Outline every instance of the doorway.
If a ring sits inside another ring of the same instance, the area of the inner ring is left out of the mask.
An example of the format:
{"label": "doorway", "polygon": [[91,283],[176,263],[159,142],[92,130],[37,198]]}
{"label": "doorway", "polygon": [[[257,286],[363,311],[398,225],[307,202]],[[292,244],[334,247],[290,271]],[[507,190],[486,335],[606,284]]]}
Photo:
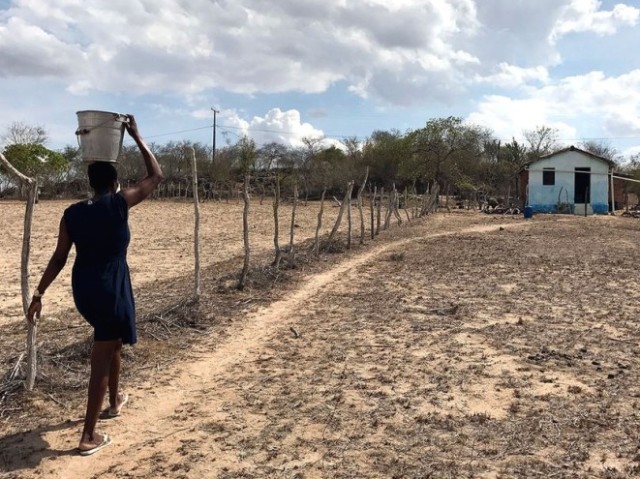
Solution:
{"label": "doorway", "polygon": [[574,204],[590,204],[591,188],[591,167],[583,167],[581,168],[575,167],[574,198]]}

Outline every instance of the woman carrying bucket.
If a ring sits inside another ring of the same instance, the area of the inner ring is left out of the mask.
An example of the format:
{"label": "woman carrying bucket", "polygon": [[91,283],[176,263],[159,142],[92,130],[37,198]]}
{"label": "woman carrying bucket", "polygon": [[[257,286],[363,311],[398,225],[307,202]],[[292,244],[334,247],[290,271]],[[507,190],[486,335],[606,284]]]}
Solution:
{"label": "woman carrying bucket", "polygon": [[94,327],[94,342],[91,357],[91,372],[85,421],[78,448],[80,455],[91,455],[108,445],[112,439],[105,433],[97,433],[95,429],[107,388],[109,392],[109,408],[102,413],[108,417],[118,416],[128,399],[128,395],[118,391],[122,345],[136,343],[135,308],[126,256],[130,237],[128,222],[128,210],[148,197],[163,179],[161,169],[155,157],[141,138],[134,117],[128,114],[124,126],[141,151],[148,175],[134,186],[120,191],[115,167],[111,161],[96,161],[89,164],[88,171],[89,181],[94,193],[93,198],[75,204],[66,209],[60,222],[57,246],[34,294],[28,313],[28,321],[33,322],[39,317],[42,309],[42,296],[66,264],[71,245],[75,244],[77,254],[72,273],[72,287],[74,300],[79,313]]}

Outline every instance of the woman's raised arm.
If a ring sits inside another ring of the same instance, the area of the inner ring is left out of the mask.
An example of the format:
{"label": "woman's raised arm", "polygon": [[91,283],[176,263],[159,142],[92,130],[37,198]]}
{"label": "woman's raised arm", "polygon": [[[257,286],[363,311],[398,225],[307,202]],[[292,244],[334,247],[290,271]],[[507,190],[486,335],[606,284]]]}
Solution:
{"label": "woman's raised arm", "polygon": [[145,200],[161,182],[164,178],[158,161],[140,136],[138,129],[137,124],[133,115],[128,115],[129,121],[126,125],[127,130],[130,136],[134,139],[142,154],[147,171],[147,176],[133,186],[125,189],[121,193],[130,208]]}

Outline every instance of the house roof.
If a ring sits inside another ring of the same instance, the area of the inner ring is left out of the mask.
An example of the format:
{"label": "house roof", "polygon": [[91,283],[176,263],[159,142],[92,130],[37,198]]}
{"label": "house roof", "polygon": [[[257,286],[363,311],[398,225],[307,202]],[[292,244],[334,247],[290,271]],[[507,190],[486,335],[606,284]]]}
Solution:
{"label": "house roof", "polygon": [[598,160],[602,161],[606,163],[610,166],[615,166],[615,162],[603,157],[582,149],[576,147],[572,145],[571,146],[540,157],[539,159],[530,162],[525,165],[527,167],[539,161],[550,158],[563,153],[570,151],[575,151],[591,157]]}

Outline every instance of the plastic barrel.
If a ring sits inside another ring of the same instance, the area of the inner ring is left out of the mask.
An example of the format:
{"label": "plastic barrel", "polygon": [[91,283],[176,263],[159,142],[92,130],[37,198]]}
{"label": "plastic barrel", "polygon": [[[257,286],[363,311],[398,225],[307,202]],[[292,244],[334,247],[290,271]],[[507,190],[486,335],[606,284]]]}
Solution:
{"label": "plastic barrel", "polygon": [[112,112],[88,110],[86,111],[77,111],[78,127],[76,133],[79,143],[81,156],[84,162],[93,162],[97,161],[110,162],[117,162],[121,152],[125,128],[125,124],[128,120],[127,116],[122,114]]}
{"label": "plastic barrel", "polygon": [[527,219],[531,219],[533,216],[533,208],[530,206],[525,206],[524,210],[524,218]]}

